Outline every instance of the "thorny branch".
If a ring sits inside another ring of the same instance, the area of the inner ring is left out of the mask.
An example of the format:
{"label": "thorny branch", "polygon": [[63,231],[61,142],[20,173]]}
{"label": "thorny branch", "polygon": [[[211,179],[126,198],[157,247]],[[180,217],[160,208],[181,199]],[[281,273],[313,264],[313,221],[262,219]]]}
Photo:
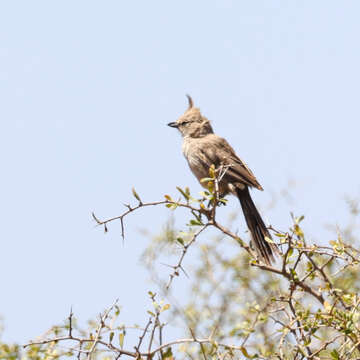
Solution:
{"label": "thorny branch", "polygon": [[[176,201],[167,196],[165,201],[143,202],[133,189],[133,194],[139,202],[136,206],[125,205],[128,209],[120,215],[106,220],[100,220],[93,214],[94,220],[108,232],[107,225],[111,222],[119,220],[121,224],[121,234],[124,238],[124,220],[126,216],[142,208],[163,205],[173,209],[180,208],[188,209],[195,220],[189,223],[194,227],[198,227],[196,231],[191,230],[189,240],[181,244],[182,252],[176,264],[170,267],[173,269],[165,288],[169,289],[175,276],[179,276],[179,270],[184,271],[183,262],[190,248],[208,228],[215,228],[221,233],[235,240],[248,254],[252,267],[277,276],[288,284],[288,292],[276,296],[264,306],[263,310],[258,310],[250,326],[253,330],[262,323],[261,314],[268,312],[269,317],[281,332],[277,355],[279,359],[286,359],[289,348],[294,347],[293,359],[319,359],[319,355],[335,344],[340,343],[339,352],[352,356],[357,350],[360,355],[360,330],[357,323],[353,320],[360,316],[360,298],[343,289],[337,288],[333,279],[360,261],[360,253],[353,246],[344,244],[340,239],[331,246],[310,245],[306,243],[299,224],[302,219],[295,219],[294,227],[288,232],[282,232],[269,227],[279,239],[278,246],[282,248],[283,253],[277,263],[270,265],[261,262],[248,244],[228,228],[219,223],[216,218],[216,209],[221,202],[218,184],[219,178],[213,178],[214,188],[208,197],[209,203],[208,207],[204,207],[204,199],[195,201],[189,194],[181,191],[186,201]],[[161,360],[166,358],[168,349],[172,346],[189,343],[198,344],[200,356],[206,359],[210,348],[218,354],[221,347],[223,351],[222,358],[233,358],[233,351],[239,351],[246,357],[250,356],[246,349],[252,332],[246,333],[239,346],[214,340],[214,329],[208,337],[197,338],[191,330],[191,337],[165,342],[162,337],[164,324],[160,321],[161,307],[156,307],[143,330],[133,351],[123,349],[123,345],[115,346],[111,340],[105,341],[101,333],[110,331],[112,327],[107,324],[108,317],[115,307],[116,302],[100,316],[95,336],[86,336],[74,335],[72,308],[68,320],[68,330],[66,335],[31,342],[23,347],[40,346],[70,341],[78,345],[70,348],[76,353],[79,360],[84,356],[87,360],[91,360],[98,352],[109,351],[115,354],[117,359],[123,355],[136,359],[152,359],[156,353]],[[325,328],[331,328],[334,336],[323,341],[311,342],[312,334]],[[309,302],[315,311],[304,310],[300,301],[302,293],[318,302]],[[332,274],[328,271],[336,260],[343,263]],[[271,311],[271,301],[285,304]],[[288,339],[291,334],[295,339],[295,345]],[[147,351],[141,349],[143,343],[147,343]],[[151,299],[155,303],[155,294],[151,294]],[[267,358],[259,353],[257,358]],[[305,311],[309,311],[309,315],[303,316]],[[226,169],[220,173],[222,177]],[[286,317],[281,318],[280,313]]]}
{"label": "thorny branch", "polygon": [[101,337],[101,333],[103,329],[106,325],[106,321],[110,313],[118,302],[118,298],[114,303],[114,304],[110,306],[110,308],[105,311],[103,315],[100,314],[100,318],[98,327],[96,331],[96,335],[94,340],[92,344],[90,349],[87,354],[87,360],[91,360],[92,356]]}
{"label": "thorny branch", "polygon": [[[291,245],[291,239],[287,234],[289,241],[289,247],[283,258],[282,266],[280,270],[274,266],[269,265],[259,262],[253,250],[237,235],[231,232],[231,231],[220,224],[212,216],[212,212],[211,210],[205,213],[209,216],[207,223],[201,225],[200,230],[194,233],[189,243],[183,245],[183,251],[177,264],[173,268],[174,270],[170,277],[169,281],[166,286],[167,290],[169,288],[174,277],[179,275],[178,270],[182,268],[182,262],[189,248],[200,234],[208,227],[212,226],[234,239],[245,249],[254,260],[251,264],[263,270],[283,276],[298,286],[318,300],[322,305],[324,302],[323,296],[305,282],[294,278],[290,272],[286,268],[286,263],[289,252],[293,248]],[[132,212],[143,207],[167,204],[172,204],[178,207],[184,207],[196,212],[200,215],[204,213],[204,209],[200,208],[196,208],[186,203],[176,202],[168,200],[163,201],[146,203],[139,203],[137,207],[132,208],[130,207],[128,211],[119,216],[103,221],[98,220],[94,215],[94,217],[99,225],[105,225],[112,221],[117,220],[123,221],[123,218]],[[311,248],[305,249],[307,248],[302,249],[303,253],[310,252],[316,252],[321,251],[321,247],[317,249]]]}
{"label": "thorny branch", "polygon": [[178,262],[174,267],[173,265],[173,273],[170,274],[168,283],[166,285],[166,289],[170,289],[169,288],[175,276],[179,276],[179,269],[185,270],[182,267],[182,263],[189,248],[195,241],[198,236],[210,225],[208,224],[204,224],[206,225],[201,226],[199,230],[192,234],[191,240],[185,244],[183,246],[183,250]]}

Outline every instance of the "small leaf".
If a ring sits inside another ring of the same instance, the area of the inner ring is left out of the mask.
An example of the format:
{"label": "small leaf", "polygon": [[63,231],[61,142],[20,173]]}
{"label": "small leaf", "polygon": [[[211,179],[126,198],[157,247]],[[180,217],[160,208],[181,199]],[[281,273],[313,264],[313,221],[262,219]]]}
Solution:
{"label": "small leaf", "polygon": [[135,190],[135,188],[132,188],[132,193],[135,198],[140,202],[138,203],[142,203],[142,202],[139,196]]}
{"label": "small leaf", "polygon": [[248,353],[245,347],[242,346],[241,349],[242,354],[247,358],[251,359],[252,358]]}
{"label": "small leaf", "polygon": [[213,180],[213,178],[205,177],[206,178],[202,178],[200,181],[201,183],[208,182]]}
{"label": "small leaf", "polygon": [[109,343],[111,343],[113,339],[114,335],[114,333],[112,330],[109,335]]}
{"label": "small leaf", "polygon": [[298,281],[299,280],[298,276],[296,272],[292,267],[290,270],[290,272],[294,281]]}
{"label": "small leaf", "polygon": [[270,238],[266,236],[265,237],[265,242],[266,240],[269,244],[270,243],[274,244],[274,241]]}
{"label": "small leaf", "polygon": [[165,199],[169,201],[173,201],[172,200],[171,196],[167,195],[164,195]]}
{"label": "small leaf", "polygon": [[209,169],[209,174],[211,178],[211,179],[215,179],[215,166],[216,165],[212,164]]}
{"label": "small leaf", "polygon": [[162,307],[161,312],[168,310],[170,308],[170,304],[166,304]]}
{"label": "small leaf", "polygon": [[335,349],[333,349],[330,354],[332,358],[332,359],[336,360],[340,360],[340,356],[337,350]]}
{"label": "small leaf", "polygon": [[275,233],[275,237],[276,236],[280,238],[282,238],[286,236],[286,234],[279,233]]}
{"label": "small leaf", "polygon": [[295,224],[294,229],[295,234],[300,238],[303,238],[304,236],[304,234],[302,230],[298,224]]}
{"label": "small leaf", "polygon": [[307,272],[311,272],[313,269],[313,265],[309,260],[306,265],[306,270]]}
{"label": "small leaf", "polygon": [[190,219],[190,225],[193,226],[199,226],[203,225],[202,222],[201,222],[197,220],[192,219],[191,221]]}
{"label": "small leaf", "polygon": [[120,333],[119,336],[119,344],[121,349],[123,348],[124,338],[125,334],[124,336],[124,333]]}
{"label": "small leaf", "polygon": [[153,317],[155,317],[155,314],[149,310],[146,312],[151,315]]}
{"label": "small leaf", "polygon": [[169,360],[173,359],[173,356],[171,347],[168,347],[164,353],[163,353],[162,357],[163,359],[167,359]]}
{"label": "small leaf", "polygon": [[189,190],[188,188],[185,189],[185,193],[180,187],[176,187],[176,188],[186,200],[189,200],[190,199]]}

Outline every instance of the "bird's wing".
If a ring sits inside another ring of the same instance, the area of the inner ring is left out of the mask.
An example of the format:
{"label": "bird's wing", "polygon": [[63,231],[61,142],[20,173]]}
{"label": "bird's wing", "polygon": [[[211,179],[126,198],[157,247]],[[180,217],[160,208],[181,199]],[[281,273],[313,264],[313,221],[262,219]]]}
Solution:
{"label": "bird's wing", "polygon": [[233,149],[226,140],[213,134],[210,139],[210,136],[208,146],[200,148],[204,156],[210,164],[214,164],[218,170],[222,166],[222,170],[225,172],[224,177],[224,181],[235,184],[239,183],[262,190],[263,190],[261,186],[252,172],[242,160],[238,157]]}

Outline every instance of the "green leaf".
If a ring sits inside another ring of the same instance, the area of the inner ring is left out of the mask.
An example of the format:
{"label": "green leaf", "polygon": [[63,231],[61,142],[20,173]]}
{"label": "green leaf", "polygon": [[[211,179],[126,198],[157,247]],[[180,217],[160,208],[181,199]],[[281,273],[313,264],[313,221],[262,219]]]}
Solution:
{"label": "green leaf", "polygon": [[299,280],[298,276],[296,272],[292,267],[290,270],[290,272],[294,281],[298,281]]}
{"label": "green leaf", "polygon": [[109,343],[111,343],[113,339],[114,335],[114,333],[112,330],[109,335]]}
{"label": "green leaf", "polygon": [[193,226],[202,226],[203,224],[201,221],[192,219],[191,221],[190,219],[190,225]]}
{"label": "green leaf", "polygon": [[311,272],[313,269],[313,265],[309,260],[306,265],[306,270],[307,272]]}
{"label": "green leaf", "polygon": [[247,358],[250,359],[252,358],[248,353],[245,347],[243,346],[242,345],[241,350],[242,354]]}
{"label": "green leaf", "polygon": [[294,230],[295,234],[299,237],[297,238],[303,238],[304,236],[304,234],[302,230],[298,224],[295,224],[294,226]]}
{"label": "green leaf", "polygon": [[138,203],[142,203],[142,202],[139,196],[135,190],[134,186],[132,189],[132,193],[135,198],[140,202]]}
{"label": "green leaf", "polygon": [[179,187],[176,187],[176,188],[186,200],[189,200],[190,198],[190,193],[188,188],[185,189],[185,193],[184,190]]}
{"label": "green leaf", "polygon": [[201,183],[206,182],[212,181],[214,179],[207,177],[203,178],[200,180]]}
{"label": "green leaf", "polygon": [[170,348],[169,346],[163,354],[162,358],[165,359],[173,358],[173,355],[171,347]]}
{"label": "green leaf", "polygon": [[286,236],[286,234],[279,233],[275,233],[275,237],[276,236],[280,238],[282,238]]}
{"label": "green leaf", "polygon": [[333,349],[330,354],[332,358],[332,359],[336,360],[340,360],[340,356],[337,350],[335,349]]}
{"label": "green leaf", "polygon": [[125,334],[124,333],[120,333],[119,336],[119,344],[121,349],[123,348],[124,338]]}
{"label": "green leaf", "polygon": [[168,203],[164,205],[166,206],[166,207],[171,209],[174,210],[179,206],[175,203]]}
{"label": "green leaf", "polygon": [[212,180],[215,179],[216,175],[215,177],[215,166],[213,163],[209,168],[209,175]]}
{"label": "green leaf", "polygon": [[298,224],[302,221],[304,220],[304,216],[303,215],[299,217],[293,217],[295,223]]}

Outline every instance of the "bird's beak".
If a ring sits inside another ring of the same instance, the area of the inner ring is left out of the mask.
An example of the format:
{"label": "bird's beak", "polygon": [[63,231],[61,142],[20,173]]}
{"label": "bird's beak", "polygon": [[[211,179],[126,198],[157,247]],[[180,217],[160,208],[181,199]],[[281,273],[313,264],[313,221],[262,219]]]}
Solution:
{"label": "bird's beak", "polygon": [[178,128],[178,126],[177,122],[171,122],[167,124],[169,126],[174,128]]}

